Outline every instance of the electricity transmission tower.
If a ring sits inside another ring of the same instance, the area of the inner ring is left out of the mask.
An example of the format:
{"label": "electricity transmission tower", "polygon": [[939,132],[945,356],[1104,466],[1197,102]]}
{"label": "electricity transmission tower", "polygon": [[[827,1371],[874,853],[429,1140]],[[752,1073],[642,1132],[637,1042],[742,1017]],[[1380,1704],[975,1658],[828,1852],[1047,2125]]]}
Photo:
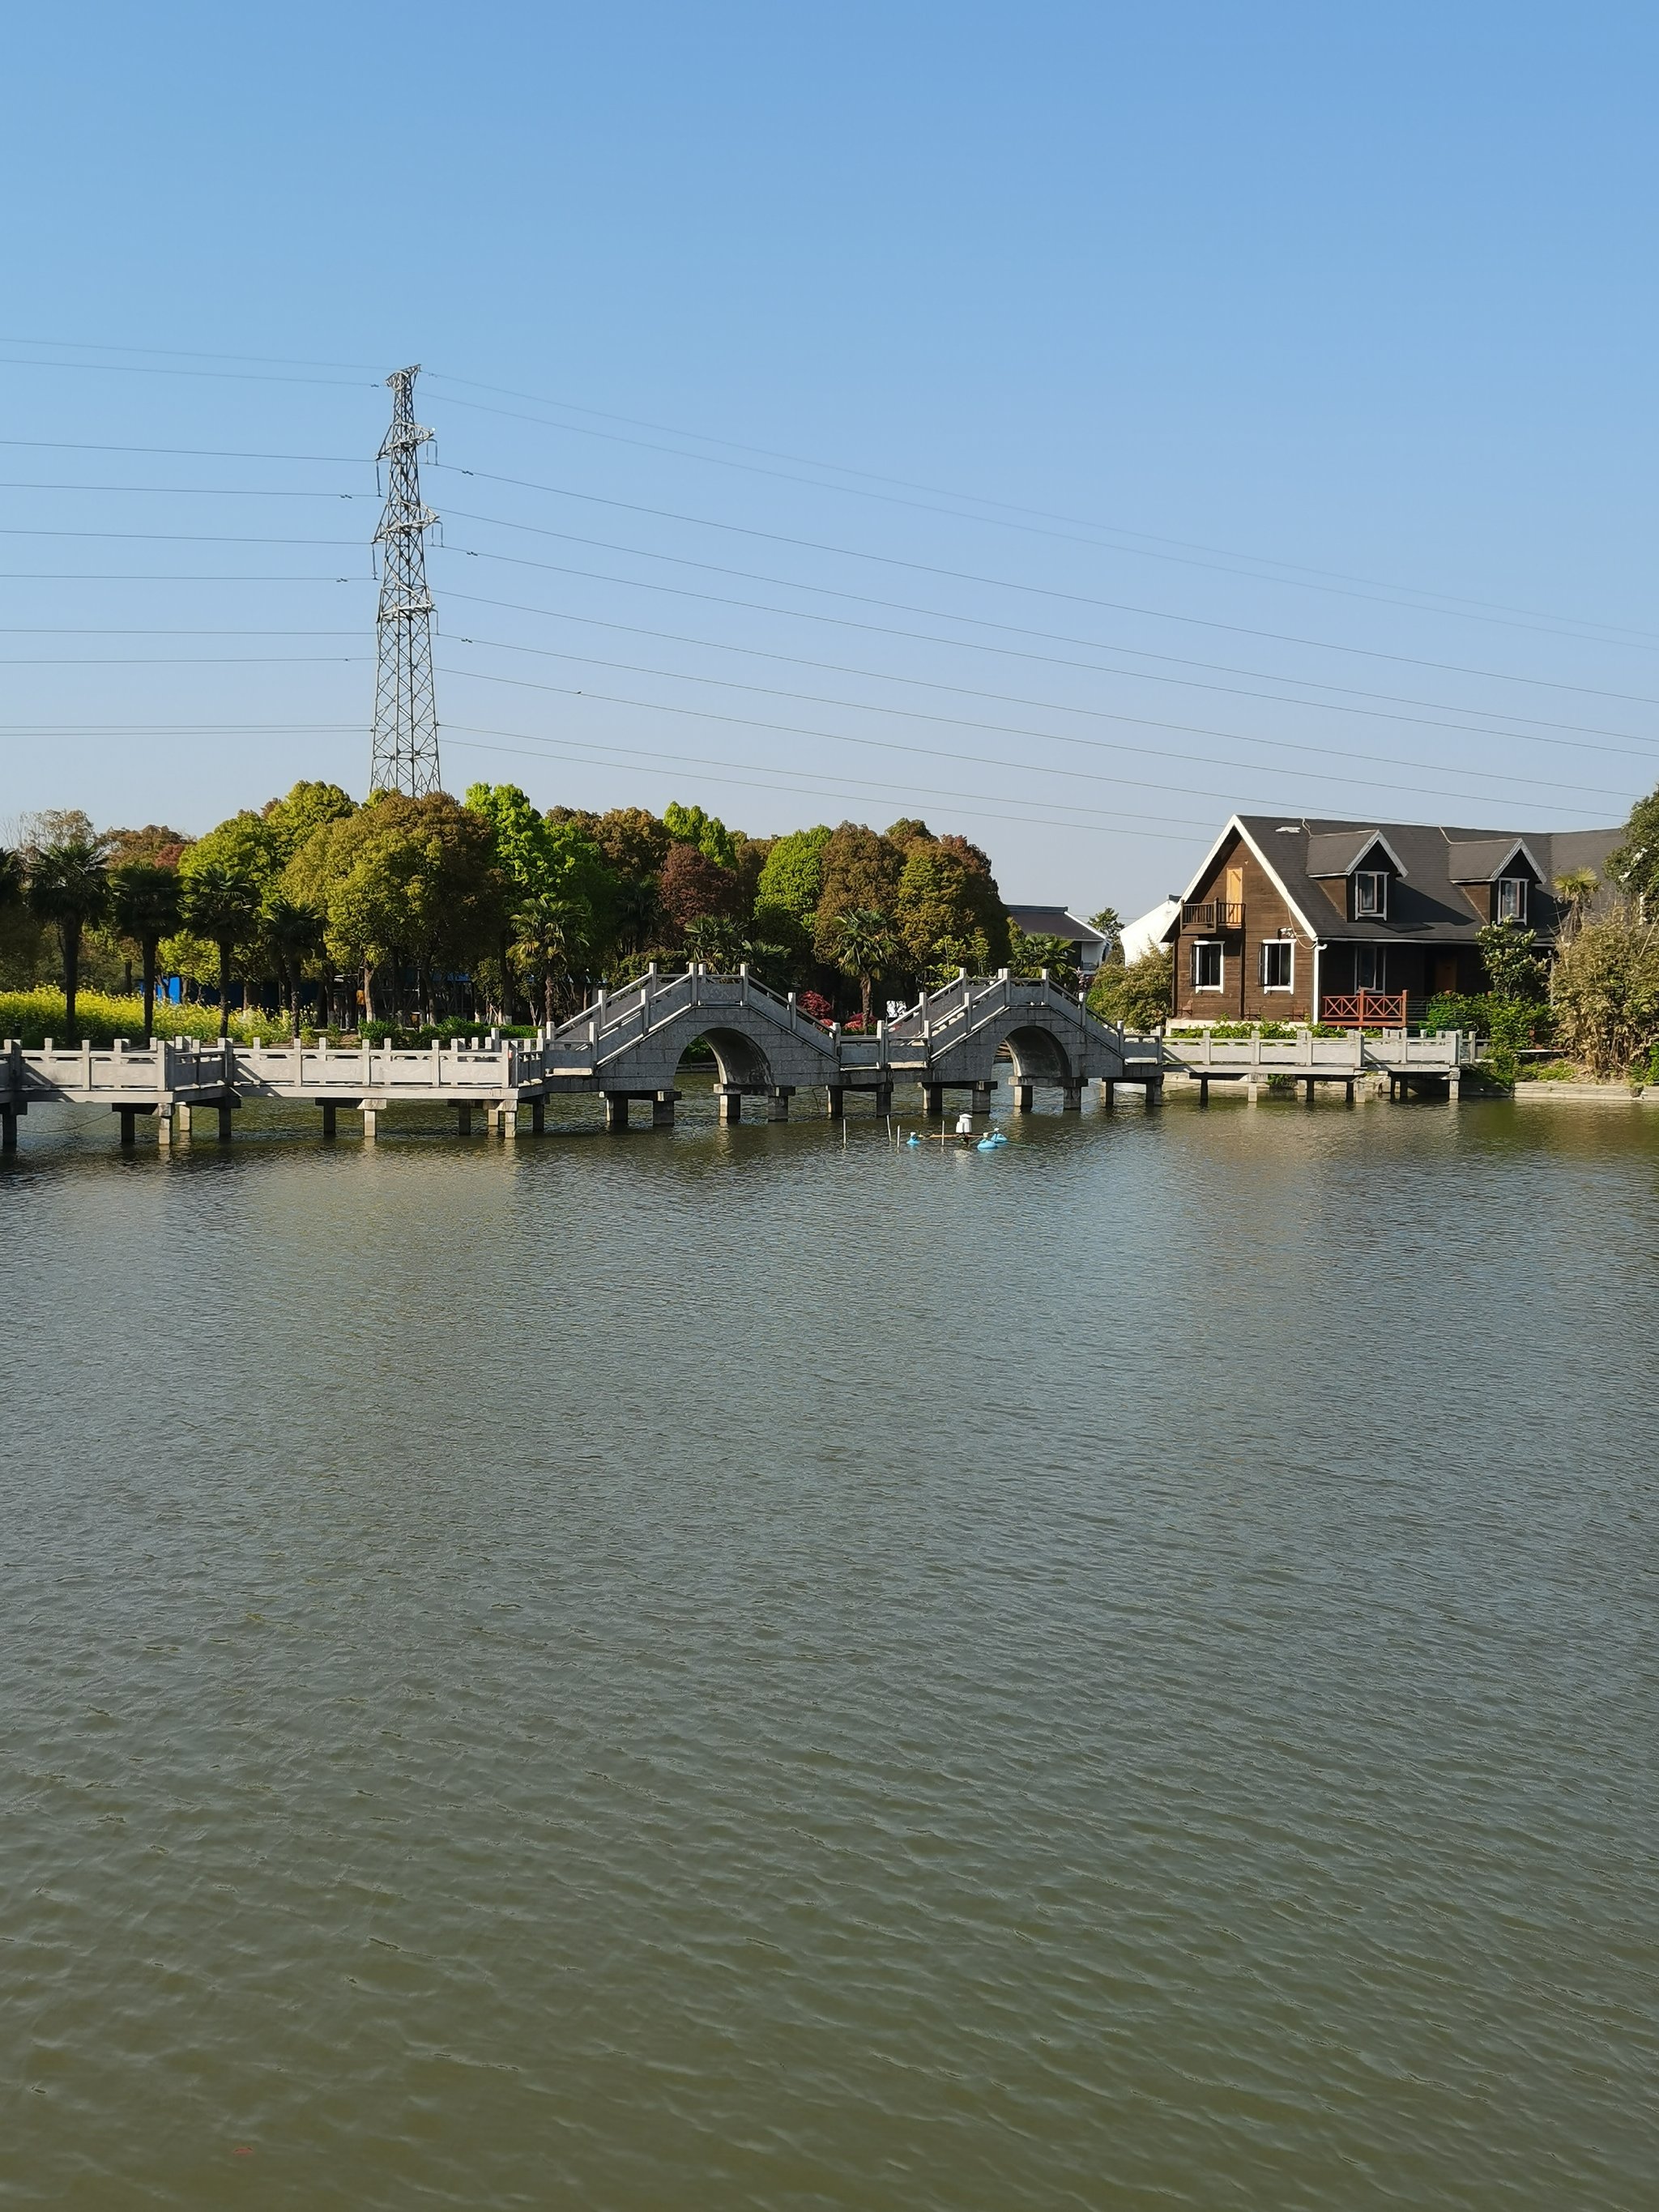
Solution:
{"label": "electricity transmission tower", "polygon": [[380,587],[377,623],[377,679],[369,788],[421,796],[441,787],[431,650],[432,603],[425,573],[424,534],[440,518],[422,502],[418,471],[418,449],[434,434],[416,423],[411,397],[419,365],[396,371],[386,380],[394,394],[392,422],[377,457],[389,466],[385,507],[374,542],[380,550]]}

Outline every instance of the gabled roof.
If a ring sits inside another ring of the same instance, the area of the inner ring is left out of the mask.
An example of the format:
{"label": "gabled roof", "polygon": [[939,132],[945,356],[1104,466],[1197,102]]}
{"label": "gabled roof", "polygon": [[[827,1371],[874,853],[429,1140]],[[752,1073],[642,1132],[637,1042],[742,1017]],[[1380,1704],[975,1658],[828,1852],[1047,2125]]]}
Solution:
{"label": "gabled roof", "polygon": [[1490,883],[1505,872],[1517,854],[1524,858],[1541,883],[1550,880],[1522,837],[1459,837],[1454,832],[1449,836],[1450,872],[1452,880],[1459,884]]}
{"label": "gabled roof", "polygon": [[[1233,816],[1183,896],[1190,898],[1207,876],[1228,835],[1236,829],[1250,844],[1303,927],[1318,939],[1455,944],[1473,942],[1486,921],[1463,886],[1492,880],[1521,851],[1535,868],[1544,892],[1534,902],[1532,921],[1546,937],[1553,932],[1556,914],[1547,890],[1555,874],[1588,866],[1603,873],[1607,855],[1622,840],[1623,830],[1528,833],[1409,823],[1356,823],[1326,818]],[[1403,879],[1394,886],[1387,920],[1347,920],[1323,887],[1331,855],[1345,852],[1358,859],[1380,839]],[[1480,851],[1489,856],[1479,874],[1466,873]]]}
{"label": "gabled roof", "polygon": [[1374,828],[1349,828],[1339,832],[1310,834],[1306,846],[1308,873],[1317,880],[1349,876],[1379,845],[1395,870],[1402,876],[1408,872],[1381,830]]}

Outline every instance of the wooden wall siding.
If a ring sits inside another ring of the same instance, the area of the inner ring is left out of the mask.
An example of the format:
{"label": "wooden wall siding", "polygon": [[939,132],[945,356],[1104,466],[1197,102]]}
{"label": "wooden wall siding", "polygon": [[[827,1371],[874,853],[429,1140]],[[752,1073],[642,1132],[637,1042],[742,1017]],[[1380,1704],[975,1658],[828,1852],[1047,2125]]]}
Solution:
{"label": "wooden wall siding", "polygon": [[[1221,848],[1192,897],[1195,902],[1242,896],[1246,916],[1243,932],[1220,933],[1224,956],[1223,991],[1194,992],[1192,986],[1193,942],[1213,934],[1182,922],[1176,942],[1176,1018],[1219,1021],[1304,1020],[1310,1018],[1313,952],[1291,910],[1252,848],[1235,834]],[[1261,982],[1261,943],[1279,937],[1282,927],[1297,930],[1291,991],[1264,991]],[[1229,886],[1229,874],[1236,870],[1241,883],[1237,892]]]}

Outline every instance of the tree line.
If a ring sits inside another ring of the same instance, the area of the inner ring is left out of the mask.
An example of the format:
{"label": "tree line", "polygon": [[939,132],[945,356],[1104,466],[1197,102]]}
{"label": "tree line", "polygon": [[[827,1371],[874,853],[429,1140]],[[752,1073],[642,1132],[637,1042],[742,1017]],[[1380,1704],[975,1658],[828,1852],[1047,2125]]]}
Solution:
{"label": "tree line", "polygon": [[744,962],[775,989],[794,990],[817,1017],[867,1027],[886,996],[908,999],[957,974],[1046,969],[1076,988],[1076,948],[1062,939],[1024,936],[1010,920],[985,852],[969,841],[905,818],[881,832],[852,822],[753,839],[697,807],[538,810],[514,784],[474,784],[463,798],[376,793],[362,804],[331,782],[302,781],[258,810],[244,810],[195,840],[163,825],[100,831],[80,812],[33,817],[19,850],[0,852],[0,981],[34,983],[61,969],[68,1036],[77,1036],[76,998],[84,981],[142,990],[145,1039],[150,1036],[159,980],[178,977],[185,997],[216,996],[223,1035],[234,992],[300,1028],[418,1030],[471,1022],[550,1024],[580,1006],[598,981],[617,988],[647,968],[702,962],[728,973]]}

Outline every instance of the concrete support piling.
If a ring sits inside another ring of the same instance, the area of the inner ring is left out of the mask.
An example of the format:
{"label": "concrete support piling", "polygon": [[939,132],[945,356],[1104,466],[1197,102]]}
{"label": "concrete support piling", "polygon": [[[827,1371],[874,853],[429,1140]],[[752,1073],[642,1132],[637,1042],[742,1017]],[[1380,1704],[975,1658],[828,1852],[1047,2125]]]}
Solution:
{"label": "concrete support piling", "polygon": [[890,1082],[878,1085],[874,1091],[875,1112],[878,1117],[884,1116],[891,1113],[893,1085]]}
{"label": "concrete support piling", "polygon": [[629,1099],[626,1094],[617,1092],[605,1092],[605,1097],[606,1130],[614,1133],[625,1132],[629,1126]]}
{"label": "concrete support piling", "polygon": [[532,1135],[540,1136],[545,1133],[545,1101],[540,1097],[532,1101]]}
{"label": "concrete support piling", "polygon": [[1345,1085],[1345,1103],[1347,1107],[1354,1106],[1356,1095],[1354,1080],[1349,1079]]}
{"label": "concrete support piling", "polygon": [[786,1121],[789,1119],[789,1104],[792,1093],[791,1089],[780,1087],[770,1091],[768,1095],[768,1120],[775,1122]]}
{"label": "concrete support piling", "polygon": [[923,1085],[924,1096],[924,1112],[927,1117],[932,1119],[942,1118],[944,1112],[944,1087],[938,1084],[927,1084]]}
{"label": "concrete support piling", "polygon": [[472,1122],[472,1106],[470,1101],[458,1102],[456,1109],[458,1134],[464,1137],[471,1135]]}
{"label": "concrete support piling", "polygon": [[124,1106],[117,1109],[119,1120],[119,1142],[122,1149],[132,1149],[136,1144],[136,1109]]}
{"label": "concrete support piling", "polygon": [[0,1108],[0,1155],[15,1154],[17,1149],[17,1112],[13,1107]]}
{"label": "concrete support piling", "polygon": [[1099,1101],[1103,1107],[1110,1108],[1115,1103],[1115,1084],[1113,1079],[1100,1079],[1098,1085]]}
{"label": "concrete support piling", "polygon": [[170,1150],[173,1140],[173,1109],[171,1103],[159,1103],[155,1110],[155,1121],[158,1147],[162,1150]]}
{"label": "concrete support piling", "polygon": [[378,1112],[375,1107],[366,1105],[362,1108],[362,1136],[366,1143],[373,1143],[377,1140],[378,1130]]}
{"label": "concrete support piling", "polygon": [[322,1135],[325,1141],[335,1141],[337,1135],[337,1103],[331,1101],[321,1104]]}
{"label": "concrete support piling", "polygon": [[678,1093],[672,1090],[656,1093],[652,1102],[652,1124],[653,1127],[672,1128],[675,1125]]}
{"label": "concrete support piling", "polygon": [[1083,1085],[1079,1082],[1067,1082],[1062,1085],[1062,1112],[1077,1112],[1081,1110]]}
{"label": "concrete support piling", "polygon": [[721,1124],[734,1124],[740,1121],[742,1111],[742,1093],[739,1090],[722,1088],[718,1093],[718,1116]]}
{"label": "concrete support piling", "polygon": [[505,1143],[510,1144],[515,1141],[518,1134],[518,1109],[516,1101],[502,1103],[498,1110],[498,1117],[501,1137]]}
{"label": "concrete support piling", "polygon": [[228,1101],[220,1101],[217,1107],[217,1141],[223,1146],[230,1143],[233,1133],[233,1104]]}
{"label": "concrete support piling", "polygon": [[1033,1111],[1034,1086],[1028,1083],[1016,1081],[1012,1087],[1013,1109],[1016,1113],[1025,1114]]}
{"label": "concrete support piling", "polygon": [[844,1118],[844,1088],[832,1085],[828,1087],[826,1094],[828,1118],[834,1120]]}

